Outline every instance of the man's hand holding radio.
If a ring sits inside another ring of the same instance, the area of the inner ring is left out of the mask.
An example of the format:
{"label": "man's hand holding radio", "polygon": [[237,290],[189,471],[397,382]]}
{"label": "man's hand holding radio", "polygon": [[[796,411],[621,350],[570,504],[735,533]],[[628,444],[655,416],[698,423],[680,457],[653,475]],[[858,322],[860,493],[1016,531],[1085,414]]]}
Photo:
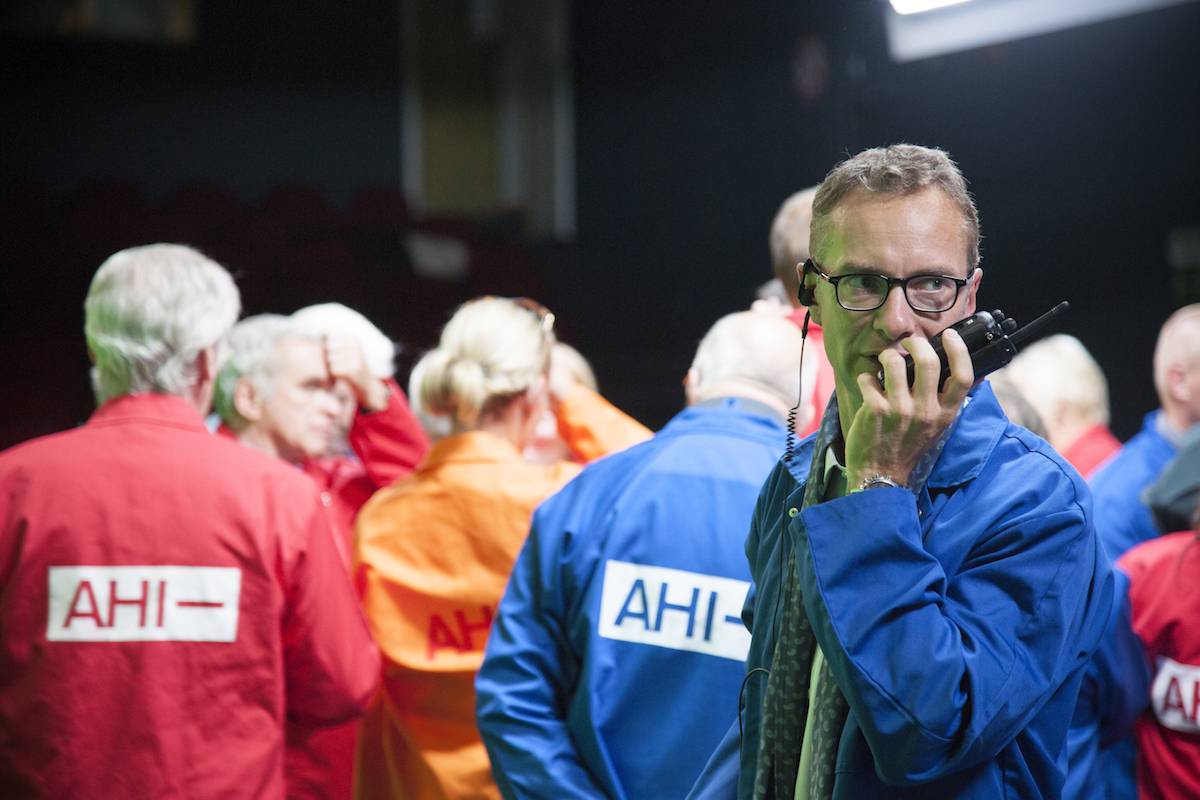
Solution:
{"label": "man's hand holding radio", "polygon": [[905,486],[911,472],[922,455],[934,445],[954,419],[975,378],[969,351],[957,331],[946,329],[942,339],[951,373],[940,393],[938,387],[942,365],[929,341],[919,337],[905,338],[900,344],[911,356],[915,365],[913,387],[908,386],[906,361],[901,353],[893,349],[884,350],[877,356],[885,376],[884,387],[881,391],[876,375],[865,372],[857,376],[858,384],[863,400],[846,435],[845,452],[848,485],[853,489],[873,475],[887,476]]}

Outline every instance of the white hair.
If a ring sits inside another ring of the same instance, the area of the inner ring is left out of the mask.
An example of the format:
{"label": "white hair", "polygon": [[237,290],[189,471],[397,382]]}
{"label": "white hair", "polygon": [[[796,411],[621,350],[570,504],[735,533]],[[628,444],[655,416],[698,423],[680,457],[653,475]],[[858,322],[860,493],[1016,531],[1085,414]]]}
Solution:
{"label": "white hair", "polygon": [[[796,405],[799,392],[799,367],[803,342],[800,329],[791,321],[780,315],[764,312],[746,311],[725,315],[713,325],[700,342],[691,367],[698,372],[698,381],[694,389],[698,396],[704,396],[719,384],[729,381],[748,383],[776,396],[790,406]],[[806,383],[811,392],[811,380]]]}
{"label": "white hair", "polygon": [[1007,380],[1030,402],[1040,415],[1046,416],[1051,403],[1062,402],[1077,412],[1082,418],[1100,424],[1108,424],[1110,411],[1107,381],[1099,365],[1080,341],[1069,334],[1055,334],[1033,343],[1016,355],[1010,364],[1001,371],[1000,377]]}
{"label": "white hair", "polygon": [[395,343],[359,312],[339,303],[332,302],[308,306],[292,313],[292,318],[309,328],[324,334],[342,333],[354,336],[358,340],[369,371],[376,378],[385,379],[393,376],[395,369],[394,361],[396,350]]}
{"label": "white hair", "polygon": [[245,421],[235,407],[235,393],[238,382],[244,377],[248,377],[263,399],[268,401],[274,392],[274,380],[279,361],[279,343],[286,339],[306,340],[321,343],[321,335],[292,318],[276,314],[261,314],[244,319],[235,325],[228,335],[229,355],[218,373],[214,393],[214,410],[230,427],[240,428]]}
{"label": "white hair", "polygon": [[533,311],[507,298],[484,298],[463,304],[444,328],[437,347],[424,355],[414,367],[410,382],[410,396],[415,397],[422,413],[449,417],[463,427],[472,427],[488,407],[501,403],[529,389],[540,375],[547,372],[554,338],[546,319],[542,319]]}
{"label": "white hair", "polygon": [[121,395],[144,392],[181,396],[186,394],[197,380],[196,361],[205,349],[219,344],[237,320],[241,306],[238,290],[227,269],[187,245],[156,244],[125,249],[110,256],[94,274],[85,303],[85,337],[95,365],[92,372],[93,386],[98,403]]}

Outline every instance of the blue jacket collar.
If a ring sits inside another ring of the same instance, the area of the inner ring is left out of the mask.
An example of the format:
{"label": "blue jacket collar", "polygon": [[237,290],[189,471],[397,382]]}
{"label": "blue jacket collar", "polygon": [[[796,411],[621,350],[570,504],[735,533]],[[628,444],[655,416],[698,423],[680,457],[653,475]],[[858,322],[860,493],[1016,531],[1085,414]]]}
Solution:
{"label": "blue jacket collar", "polygon": [[664,428],[660,431],[660,435],[669,432],[674,428],[683,425],[710,423],[718,427],[728,426],[729,415],[736,415],[742,418],[748,423],[762,426],[773,434],[781,434],[786,429],[783,420],[772,409],[760,403],[735,397],[725,397],[716,399],[687,407],[670,420]]}

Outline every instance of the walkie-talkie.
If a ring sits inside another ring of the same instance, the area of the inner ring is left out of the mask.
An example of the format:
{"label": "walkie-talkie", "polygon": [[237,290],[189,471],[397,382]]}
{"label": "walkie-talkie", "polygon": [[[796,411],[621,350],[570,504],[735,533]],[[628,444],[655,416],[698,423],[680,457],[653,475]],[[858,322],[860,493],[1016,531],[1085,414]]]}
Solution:
{"label": "walkie-talkie", "polygon": [[[999,369],[1011,361],[1017,351],[1017,347],[1041,334],[1042,330],[1069,307],[1068,301],[1063,301],[1027,325],[1019,329],[1015,321],[1007,317],[999,310],[978,312],[961,320],[950,327],[959,333],[971,355],[975,379],[979,379]],[[938,355],[942,366],[937,390],[941,391],[951,372],[943,346],[941,332],[928,341]],[[911,355],[905,355],[908,384],[913,386],[915,367]],[[877,376],[881,389],[884,385],[884,372],[881,368]]]}

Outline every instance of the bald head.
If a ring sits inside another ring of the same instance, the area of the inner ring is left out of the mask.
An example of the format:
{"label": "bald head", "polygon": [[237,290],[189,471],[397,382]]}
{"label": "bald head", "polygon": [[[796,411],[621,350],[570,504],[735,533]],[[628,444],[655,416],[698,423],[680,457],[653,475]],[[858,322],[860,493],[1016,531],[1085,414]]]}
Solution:
{"label": "bald head", "polygon": [[809,258],[809,243],[813,201],[818,187],[810,187],[791,195],[780,208],[771,226],[769,240],[774,272],[783,284],[793,306],[798,306],[797,296],[799,285],[797,266]]}
{"label": "bald head", "polygon": [[1184,307],[1172,314],[1160,330],[1154,354],[1154,383],[1162,406],[1170,422],[1181,430],[1200,422],[1200,304],[1192,304]]}
{"label": "bald head", "polygon": [[[797,401],[801,349],[803,345],[800,330],[796,325],[778,314],[748,311],[728,315],[717,321],[701,341],[687,379],[688,400],[691,404],[718,397],[744,397],[766,403],[784,415]],[[806,392],[811,393],[813,380],[804,380]],[[815,366],[815,358],[808,361]]]}

